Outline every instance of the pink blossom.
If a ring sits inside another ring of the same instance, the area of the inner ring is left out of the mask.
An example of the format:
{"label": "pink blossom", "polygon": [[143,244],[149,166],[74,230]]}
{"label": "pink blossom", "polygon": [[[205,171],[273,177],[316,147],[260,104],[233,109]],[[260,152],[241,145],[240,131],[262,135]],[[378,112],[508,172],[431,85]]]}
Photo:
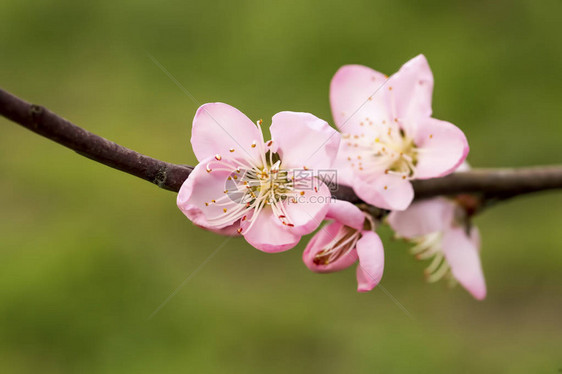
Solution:
{"label": "pink blossom", "polygon": [[466,211],[456,201],[442,197],[435,198],[413,203],[407,210],[391,212],[388,218],[388,222],[398,236],[405,238],[417,244],[410,251],[419,259],[433,259],[425,271],[428,282],[434,282],[444,277],[457,281],[477,299],[482,300],[486,295],[486,287],[480,259],[480,238],[478,229],[469,223]]}
{"label": "pink blossom", "polygon": [[[339,134],[324,121],[308,113],[280,112],[273,117],[270,129],[272,140],[265,142],[259,120],[257,126],[245,115],[231,106],[221,103],[209,103],[199,108],[193,121],[191,144],[199,162],[181,188],[178,195],[177,204],[181,211],[198,226],[226,235],[241,234],[251,245],[265,252],[280,252],[294,247],[302,236],[315,230],[325,217],[331,197],[328,187],[310,173],[316,169],[329,169],[335,158],[339,143]],[[303,176],[303,171],[311,171]]]}
{"label": "pink blossom", "polygon": [[389,78],[382,74],[363,65],[346,65],[338,70],[331,82],[330,99],[335,123],[343,135],[337,162],[339,181],[352,186],[358,196],[368,203],[384,209],[405,210],[413,200],[414,192],[410,181],[414,179],[424,179],[440,177],[450,173],[460,165],[468,153],[469,147],[464,133],[451,123],[431,118],[432,107],[433,76],[426,59],[422,54],[402,65],[400,70]]}
{"label": "pink blossom", "polygon": [[322,228],[309,242],[303,254],[303,261],[310,270],[321,273],[335,272],[346,268],[359,261],[356,272],[359,293],[369,291],[379,283],[383,275],[384,261],[383,245],[378,235],[373,231],[374,227],[373,219],[354,205],[344,201],[336,201],[331,203],[326,217],[335,220]]}

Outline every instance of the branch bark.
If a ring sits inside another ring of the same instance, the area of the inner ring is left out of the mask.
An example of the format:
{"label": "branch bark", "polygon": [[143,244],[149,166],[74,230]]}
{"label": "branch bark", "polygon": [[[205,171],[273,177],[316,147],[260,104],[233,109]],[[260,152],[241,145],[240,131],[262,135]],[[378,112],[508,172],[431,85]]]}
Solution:
{"label": "branch bark", "polygon": [[[164,189],[177,192],[193,168],[188,166],[169,163],[144,155],[94,134],[74,124],[43,107],[29,103],[5,91],[0,89],[0,114],[10,120],[36,133],[75,151],[85,157],[151,182]],[[463,193],[480,194],[485,198],[499,200],[534,192],[555,189],[562,189],[562,166],[537,167],[506,169],[478,169],[461,173],[457,173],[441,178],[414,181],[415,197],[419,199],[442,195],[455,195]],[[340,199],[356,203],[362,202],[349,187],[340,186],[333,195]]]}

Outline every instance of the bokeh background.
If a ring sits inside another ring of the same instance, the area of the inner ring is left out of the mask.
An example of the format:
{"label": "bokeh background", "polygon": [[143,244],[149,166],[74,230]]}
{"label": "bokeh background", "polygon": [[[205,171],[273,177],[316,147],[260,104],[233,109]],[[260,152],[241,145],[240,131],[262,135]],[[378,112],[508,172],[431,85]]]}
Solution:
{"label": "bokeh background", "polygon": [[[367,294],[357,294],[353,268],[334,275],[311,274],[300,261],[303,245],[283,254],[269,255],[257,251],[238,238],[225,243],[223,238],[196,228],[175,207],[175,194],[88,160],[0,117],[0,373],[178,373],[278,373],[471,372],[554,373],[562,370],[562,192],[526,196],[492,208],[476,219],[483,236],[482,258],[488,286],[488,299],[477,303],[462,288],[423,283],[422,270],[427,265],[413,260],[404,243],[392,241],[388,229],[380,230],[386,245],[386,268],[382,284],[409,312],[405,313],[379,288]],[[466,132],[472,149],[469,159],[474,166],[491,167],[562,163],[561,27],[561,1],[392,2],[368,1],[325,2],[193,1],[40,1],[0,0],[0,87],[31,101],[45,106],[89,130],[141,152],[171,162],[193,164],[195,160],[189,143],[190,123],[198,106],[173,83],[148,56],[152,55],[191,92],[199,103],[221,101],[234,105],[254,119],[267,119],[281,110],[308,111],[331,122],[328,94],[329,80],[341,65],[360,62],[390,75],[417,53],[425,53],[435,74],[434,116],[454,122]],[[150,315],[220,245],[224,245],[151,319]]]}

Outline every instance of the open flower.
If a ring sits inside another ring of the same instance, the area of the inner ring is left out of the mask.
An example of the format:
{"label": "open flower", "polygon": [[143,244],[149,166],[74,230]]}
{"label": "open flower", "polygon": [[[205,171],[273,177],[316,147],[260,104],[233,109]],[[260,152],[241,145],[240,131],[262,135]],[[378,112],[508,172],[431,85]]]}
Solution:
{"label": "open flower", "polygon": [[358,196],[368,203],[384,209],[403,210],[412,202],[414,193],[410,180],[440,177],[452,172],[465,159],[469,149],[466,138],[462,131],[451,123],[432,118],[432,102],[433,76],[424,55],[419,55],[402,66],[400,70],[389,78],[382,74],[365,66],[355,65],[342,66],[331,81],[330,100],[335,123],[343,135],[337,162],[339,181],[352,186]]}
{"label": "open flower", "polygon": [[444,277],[457,281],[477,299],[482,300],[486,295],[486,287],[480,259],[480,240],[478,228],[469,223],[466,210],[457,201],[441,197],[434,198],[413,203],[407,210],[391,212],[388,218],[388,222],[398,236],[405,238],[416,244],[410,251],[419,259],[433,259],[425,271],[428,282],[434,282]]}
{"label": "open flower", "polygon": [[356,272],[359,293],[372,290],[381,280],[384,267],[384,256],[383,245],[379,237],[374,231],[375,225],[372,217],[362,211],[354,205],[348,202],[336,200],[330,204],[330,208],[326,217],[335,220],[322,228],[309,242],[303,254],[303,261],[310,270],[321,273],[335,272],[346,268],[359,261]]}
{"label": "open flower", "polygon": [[182,186],[177,197],[177,205],[184,214],[198,226],[224,234],[241,234],[254,247],[267,252],[277,252],[289,249],[297,244],[301,236],[314,231],[325,217],[331,197],[329,189],[325,184],[314,176],[313,170],[330,168],[337,152],[340,135],[325,122],[308,113],[280,112],[273,117],[270,131],[273,138],[265,143],[259,120],[257,126],[245,115],[231,106],[221,103],[210,103],[199,107],[193,122],[191,143],[199,163]]}

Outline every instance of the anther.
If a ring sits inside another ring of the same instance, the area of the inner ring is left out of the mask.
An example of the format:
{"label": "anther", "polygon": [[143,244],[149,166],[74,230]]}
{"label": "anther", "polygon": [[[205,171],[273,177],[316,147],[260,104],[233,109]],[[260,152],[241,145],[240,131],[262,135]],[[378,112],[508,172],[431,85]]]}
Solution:
{"label": "anther", "polygon": [[221,155],[220,154],[216,154],[215,157],[216,160],[219,161],[222,159]]}
{"label": "anther", "polygon": [[232,148],[229,150],[231,153],[235,151],[235,150],[236,149]]}

